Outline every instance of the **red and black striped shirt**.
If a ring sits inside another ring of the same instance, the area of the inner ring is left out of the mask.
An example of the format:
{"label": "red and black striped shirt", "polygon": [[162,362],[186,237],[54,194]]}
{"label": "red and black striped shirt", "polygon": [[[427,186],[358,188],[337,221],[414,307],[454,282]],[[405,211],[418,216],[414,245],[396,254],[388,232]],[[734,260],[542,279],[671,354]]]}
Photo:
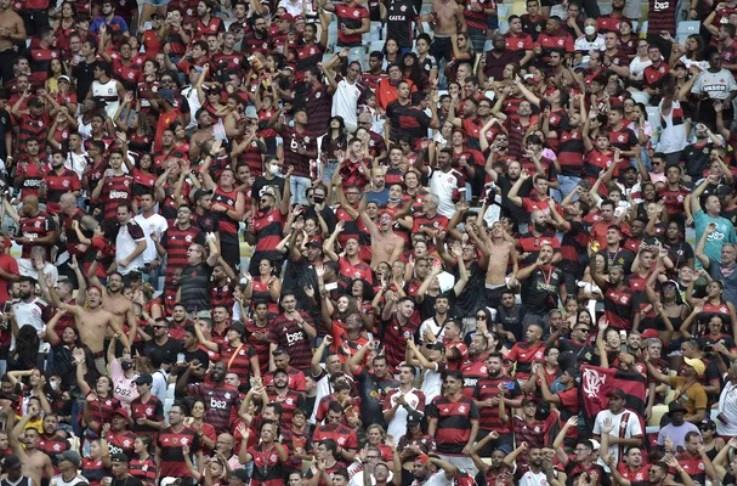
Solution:
{"label": "red and black striped shirt", "polygon": [[473,401],[461,395],[460,399],[452,400],[443,396],[435,397],[426,410],[426,416],[437,419],[437,426],[435,434],[435,439],[438,452],[448,454],[460,454],[471,438],[472,421],[479,420],[479,411]]}

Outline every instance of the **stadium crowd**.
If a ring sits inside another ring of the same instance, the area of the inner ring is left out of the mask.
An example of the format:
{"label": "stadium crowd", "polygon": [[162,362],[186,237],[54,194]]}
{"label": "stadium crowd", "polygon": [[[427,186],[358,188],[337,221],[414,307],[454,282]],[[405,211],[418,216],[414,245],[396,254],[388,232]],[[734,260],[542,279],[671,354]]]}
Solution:
{"label": "stadium crowd", "polygon": [[737,141],[736,137],[737,0],[565,0],[515,0],[512,4],[483,0],[0,0],[0,486],[269,486],[736,485],[737,481]]}

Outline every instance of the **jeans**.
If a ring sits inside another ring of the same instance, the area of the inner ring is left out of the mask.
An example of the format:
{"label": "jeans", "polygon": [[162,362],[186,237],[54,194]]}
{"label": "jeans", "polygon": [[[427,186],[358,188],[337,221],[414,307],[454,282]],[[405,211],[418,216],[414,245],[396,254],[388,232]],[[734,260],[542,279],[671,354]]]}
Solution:
{"label": "jeans", "polygon": [[307,177],[299,176],[292,175],[290,179],[291,199],[291,204],[307,204],[306,190],[311,186],[311,179]]}

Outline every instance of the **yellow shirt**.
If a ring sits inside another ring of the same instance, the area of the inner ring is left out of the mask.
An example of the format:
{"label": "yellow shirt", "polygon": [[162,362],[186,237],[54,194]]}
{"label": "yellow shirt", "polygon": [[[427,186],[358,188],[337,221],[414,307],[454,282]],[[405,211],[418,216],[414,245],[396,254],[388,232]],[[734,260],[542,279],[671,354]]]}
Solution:
{"label": "yellow shirt", "polygon": [[681,402],[687,410],[688,415],[693,415],[699,410],[705,410],[707,406],[707,395],[703,387],[700,383],[696,382],[689,385],[685,385],[686,379],[680,376],[670,377],[670,384],[675,390],[675,399]]}

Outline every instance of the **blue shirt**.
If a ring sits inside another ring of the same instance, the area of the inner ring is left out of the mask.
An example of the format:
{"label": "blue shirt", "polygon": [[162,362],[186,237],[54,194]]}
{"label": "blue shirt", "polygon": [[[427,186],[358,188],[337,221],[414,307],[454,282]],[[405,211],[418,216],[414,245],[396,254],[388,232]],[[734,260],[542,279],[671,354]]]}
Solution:
{"label": "blue shirt", "polygon": [[707,238],[704,248],[704,252],[709,258],[711,263],[721,263],[721,250],[724,242],[734,243],[737,242],[737,234],[731,221],[721,216],[710,216],[702,210],[700,210],[694,214],[694,220],[696,239],[699,240],[706,230],[707,226],[712,223],[716,225],[716,231]]}

